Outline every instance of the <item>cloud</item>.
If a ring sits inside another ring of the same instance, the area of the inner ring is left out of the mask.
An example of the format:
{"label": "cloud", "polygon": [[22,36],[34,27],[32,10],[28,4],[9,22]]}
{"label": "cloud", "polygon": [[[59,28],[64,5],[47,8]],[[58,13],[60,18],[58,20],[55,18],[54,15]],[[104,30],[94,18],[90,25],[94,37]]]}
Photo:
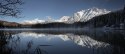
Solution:
{"label": "cloud", "polygon": [[21,23],[24,24],[33,24],[42,23],[40,24],[44,23],[57,22],[64,22],[60,19],[57,19],[57,20],[50,18],[46,19],[48,20],[43,20],[36,18],[32,20],[25,20]]}
{"label": "cloud", "polygon": [[46,17],[49,18],[47,20],[43,20],[36,18],[32,20],[25,20],[21,23],[24,24],[34,24],[41,23],[41,24],[54,22],[68,22],[68,21],[70,17],[71,16],[63,16],[59,19],[54,19],[50,17]]}
{"label": "cloud", "polygon": [[40,23],[44,23],[45,21],[46,20],[41,20],[37,18],[33,20],[25,20],[21,23],[24,24],[33,24]]}

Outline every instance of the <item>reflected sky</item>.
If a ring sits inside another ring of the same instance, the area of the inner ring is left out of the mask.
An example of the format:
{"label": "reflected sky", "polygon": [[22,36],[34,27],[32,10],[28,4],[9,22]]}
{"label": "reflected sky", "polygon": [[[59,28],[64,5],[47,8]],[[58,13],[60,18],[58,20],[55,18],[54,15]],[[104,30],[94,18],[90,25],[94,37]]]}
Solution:
{"label": "reflected sky", "polygon": [[[97,32],[90,32],[92,33],[84,32],[84,34],[78,34],[70,33],[62,34],[64,33],[57,34],[47,33],[28,31],[23,31],[19,32],[15,31],[12,32],[8,31],[9,32],[5,31],[0,31],[0,37],[2,37],[3,33],[5,37],[10,37],[8,36],[12,37],[8,39],[8,38],[2,40],[2,41],[0,39],[0,42],[5,41],[8,42],[2,46],[1,45],[0,43],[1,48],[0,49],[6,51],[4,50],[8,50],[6,52],[10,51],[11,53],[9,54],[110,54],[119,53],[123,54],[124,50],[124,47],[122,45],[124,45],[124,43],[118,43],[119,42],[124,42],[123,38],[122,40],[121,37],[122,36],[124,36],[122,32],[118,33],[117,31],[117,33],[105,32],[104,33],[99,31],[97,31],[101,33],[97,34],[95,33]],[[118,42],[114,43],[113,44],[114,40],[120,40]],[[122,35],[116,38],[118,39],[116,39],[114,35],[119,36],[117,35]],[[113,41],[111,41],[107,39],[111,39]],[[108,35],[112,37],[107,37],[105,36],[109,36]],[[96,34],[96,36],[93,35]],[[119,45],[121,44],[121,46]],[[105,40],[107,41],[104,41]],[[118,51],[119,50],[121,51]]]}
{"label": "reflected sky", "polygon": [[[81,54],[86,53],[88,54],[93,53],[93,50],[91,49],[104,48],[111,45],[108,44],[103,42],[99,42],[87,36],[82,35],[82,36],[70,34],[62,35],[61,33],[60,35],[46,34],[41,33],[41,34],[30,32],[23,32],[21,33],[20,33],[13,35],[12,36],[14,39],[12,40],[10,41],[9,46],[13,48],[13,49],[17,49],[14,51],[18,53],[20,52],[21,54],[21,51],[25,51],[27,48],[28,43],[32,44],[31,45],[31,47],[29,51],[31,54],[35,53],[33,52],[38,46],[41,50],[42,49],[50,53],[51,54],[51,53],[56,54],[70,54],[68,53],[73,54],[77,54],[75,53]],[[13,40],[19,38],[17,37],[20,37],[20,40],[15,44],[16,43],[12,41],[16,41],[15,40]],[[39,46],[41,45],[51,45],[49,46]],[[14,46],[16,47],[13,47]]]}
{"label": "reflected sky", "polygon": [[32,40],[37,39],[41,39],[43,41],[48,41],[48,42],[52,41],[56,42],[56,40],[60,40],[64,42],[72,41],[76,43],[77,45],[84,46],[91,47],[94,46],[92,47],[96,46],[97,48],[97,44],[99,48],[101,44],[102,46],[103,44],[106,45],[110,45],[103,42],[99,42],[85,35],[80,35],[82,36],[70,34],[64,34],[66,35],[62,34],[58,35],[46,34],[41,33],[41,34],[30,32],[23,32],[21,33],[20,33],[16,35],[13,36],[21,36],[21,39],[29,40],[28,39]]}

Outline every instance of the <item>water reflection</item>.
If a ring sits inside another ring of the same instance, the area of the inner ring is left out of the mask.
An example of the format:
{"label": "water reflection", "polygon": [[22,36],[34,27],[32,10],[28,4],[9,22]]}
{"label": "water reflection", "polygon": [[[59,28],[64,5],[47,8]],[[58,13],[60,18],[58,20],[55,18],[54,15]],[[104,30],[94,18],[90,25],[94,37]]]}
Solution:
{"label": "water reflection", "polygon": [[13,30],[9,31],[2,30],[1,32],[0,30],[0,54],[124,54],[125,50],[125,32],[123,31],[103,31],[99,30],[83,31],[71,32],[59,31],[55,32],[49,31],[42,32],[44,31],[11,31]]}

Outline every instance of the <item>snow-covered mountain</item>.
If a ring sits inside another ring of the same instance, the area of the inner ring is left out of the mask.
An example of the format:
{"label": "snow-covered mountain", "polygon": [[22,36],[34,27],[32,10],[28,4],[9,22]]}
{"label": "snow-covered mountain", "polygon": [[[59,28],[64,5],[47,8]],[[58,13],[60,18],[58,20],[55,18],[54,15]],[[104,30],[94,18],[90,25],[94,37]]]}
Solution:
{"label": "snow-covered mountain", "polygon": [[66,22],[72,17],[68,16],[64,16],[60,18],[60,22]]}
{"label": "snow-covered mountain", "polygon": [[39,20],[37,19],[29,21],[30,20],[23,21],[26,23],[34,24],[39,23],[45,23],[58,22],[62,22],[69,23],[80,22],[78,21],[83,22],[84,22],[89,20],[94,17],[97,16],[104,14],[106,14],[110,12],[112,12],[105,9],[101,9],[94,7],[89,9],[79,11],[75,13],[71,16],[63,16],[59,19],[55,20],[49,17],[48,20]]}
{"label": "snow-covered mountain", "polygon": [[[101,14],[106,14],[110,12],[112,12],[105,9],[101,9],[93,7],[93,8],[88,9],[79,11],[75,13],[74,14],[73,16],[69,18],[70,17],[66,17],[68,18],[67,22],[69,23],[78,22],[80,21],[81,22],[85,21],[84,22],[91,19],[92,18],[96,16],[103,15]],[[66,19],[66,18],[65,17],[65,19]]]}

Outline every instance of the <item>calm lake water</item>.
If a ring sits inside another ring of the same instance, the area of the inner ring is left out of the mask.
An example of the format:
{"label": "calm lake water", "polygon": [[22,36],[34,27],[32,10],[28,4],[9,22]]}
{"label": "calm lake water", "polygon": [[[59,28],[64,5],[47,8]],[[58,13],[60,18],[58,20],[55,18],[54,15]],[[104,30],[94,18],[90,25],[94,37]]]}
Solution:
{"label": "calm lake water", "polygon": [[50,31],[34,30],[0,30],[0,54],[125,54],[125,31],[123,30],[107,31],[97,30],[81,31],[61,31],[57,30],[55,31]]}

